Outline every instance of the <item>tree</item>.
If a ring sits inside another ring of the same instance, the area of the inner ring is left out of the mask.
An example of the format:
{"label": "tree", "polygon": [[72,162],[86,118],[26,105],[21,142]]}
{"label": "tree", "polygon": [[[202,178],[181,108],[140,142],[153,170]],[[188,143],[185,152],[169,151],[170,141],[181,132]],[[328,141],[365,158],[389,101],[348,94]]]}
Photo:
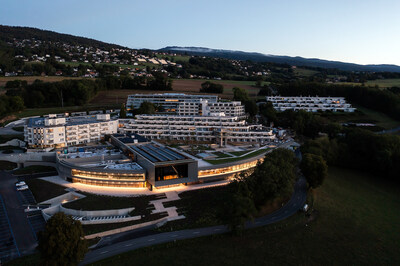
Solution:
{"label": "tree", "polygon": [[217,93],[223,93],[223,86],[222,84],[218,84],[210,82],[211,81],[207,81],[203,83],[202,82],[200,92]]}
{"label": "tree", "polygon": [[256,207],[260,207],[269,201],[281,196],[285,196],[292,191],[293,186],[296,175],[295,168],[296,170],[297,161],[293,152],[287,149],[279,148],[266,155],[263,162],[255,168],[254,172],[248,177],[249,186],[253,196]]}
{"label": "tree", "polygon": [[223,221],[227,223],[230,230],[235,234],[240,234],[244,230],[245,224],[249,219],[253,219],[256,209],[253,200],[251,196],[251,192],[246,181],[246,173],[241,173],[233,182],[229,184],[229,189],[231,193],[229,193],[230,200],[226,201],[225,206],[223,211],[224,215],[222,218]]}
{"label": "tree", "polygon": [[308,153],[307,153],[303,155],[302,160],[300,166],[300,168],[308,183],[310,188],[316,188],[322,185],[323,181],[327,177],[327,173],[328,167],[325,160],[324,160],[322,156],[317,155]]}
{"label": "tree", "polygon": [[142,102],[139,108],[136,113],[137,114],[155,114],[156,112],[156,108],[154,104],[150,102],[148,102],[144,101],[146,102]]}
{"label": "tree", "polygon": [[242,101],[240,102],[244,103],[250,100],[246,90],[243,89],[238,87],[235,87],[231,90],[233,90],[234,97],[232,98],[236,101]]}
{"label": "tree", "polygon": [[88,249],[86,240],[84,238],[84,233],[80,222],[73,219],[72,216],[59,212],[54,215],[48,220],[44,231],[39,234],[39,244],[38,248],[41,254],[42,264],[45,265],[77,265],[83,258]]}
{"label": "tree", "polygon": [[124,102],[121,106],[120,111],[120,116],[118,117],[122,118],[126,118],[126,110]]}

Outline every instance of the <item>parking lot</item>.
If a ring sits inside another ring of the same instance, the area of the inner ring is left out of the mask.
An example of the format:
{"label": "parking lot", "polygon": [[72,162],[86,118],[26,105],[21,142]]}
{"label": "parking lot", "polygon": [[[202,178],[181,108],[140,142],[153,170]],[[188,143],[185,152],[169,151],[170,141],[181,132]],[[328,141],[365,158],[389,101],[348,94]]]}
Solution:
{"label": "parking lot", "polygon": [[19,251],[16,244],[9,220],[2,197],[0,196],[0,262],[4,262],[17,257],[19,256]]}
{"label": "parking lot", "polygon": [[36,210],[38,211],[32,211],[28,213],[27,214],[28,220],[31,226],[36,238],[36,240],[39,232],[44,230],[46,223],[42,215],[40,210]]}
{"label": "parking lot", "polygon": [[0,231],[0,247],[2,262],[11,257],[11,256],[16,257],[31,253],[37,245],[36,233],[34,228],[39,228],[42,226],[40,222],[38,223],[35,217],[32,219],[34,226],[31,225],[26,213],[24,211],[28,204],[35,202],[29,190],[19,191],[18,192],[15,184],[18,182],[17,178],[8,172],[0,171],[0,194],[2,198],[0,205]]}

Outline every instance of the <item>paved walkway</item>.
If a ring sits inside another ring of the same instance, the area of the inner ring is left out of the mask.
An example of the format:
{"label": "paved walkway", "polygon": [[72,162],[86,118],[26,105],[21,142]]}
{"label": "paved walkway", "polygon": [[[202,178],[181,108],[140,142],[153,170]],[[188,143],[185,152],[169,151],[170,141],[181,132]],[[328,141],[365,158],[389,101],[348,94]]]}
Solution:
{"label": "paved walkway", "polygon": [[180,219],[184,219],[185,217],[184,215],[180,216],[177,212],[177,208],[174,206],[166,208],[164,207],[163,203],[171,201],[175,201],[181,199],[176,191],[165,192],[166,198],[152,201],[149,202],[149,204],[153,204],[155,208],[156,209],[152,211],[152,215],[154,213],[159,213],[166,212],[168,213],[167,220],[170,221]]}
{"label": "paved walkway", "polygon": [[[216,234],[220,234],[228,232],[230,230],[224,225],[210,227],[175,231],[149,235],[132,239],[114,244],[91,251],[87,253],[84,259],[81,263],[81,265],[85,265],[113,256],[129,251],[154,245],[174,241],[194,238]],[[246,228],[251,228],[263,226],[281,221],[295,214],[304,204],[306,200],[306,180],[302,177],[295,183],[294,192],[288,203],[278,210],[270,214],[260,218],[255,219],[253,222],[246,222]]]}
{"label": "paved walkway", "polygon": [[79,183],[72,183],[67,181],[63,179],[58,176],[52,176],[40,178],[47,181],[53,183],[85,192],[102,195],[117,196],[124,197],[128,197],[144,195],[150,195],[171,192],[175,191],[179,193],[186,191],[225,185],[229,183],[229,180],[223,180],[210,183],[206,183],[187,186],[183,185],[160,189],[154,189],[151,191],[147,188],[130,188],[114,187],[96,186]]}

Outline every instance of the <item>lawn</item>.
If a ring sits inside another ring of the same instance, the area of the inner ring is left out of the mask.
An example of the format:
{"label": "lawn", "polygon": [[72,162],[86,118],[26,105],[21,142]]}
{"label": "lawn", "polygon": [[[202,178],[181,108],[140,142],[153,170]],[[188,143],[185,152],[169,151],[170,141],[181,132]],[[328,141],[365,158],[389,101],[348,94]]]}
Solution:
{"label": "lawn", "polygon": [[240,156],[244,154],[248,153],[252,150],[248,150],[244,151],[237,151],[230,152],[228,153],[232,154],[236,156]]}
{"label": "lawn", "polygon": [[41,179],[35,178],[37,179],[29,179],[25,180],[25,181],[29,187],[29,188],[34,196],[36,201],[39,203],[47,200],[64,194],[67,193],[66,188],[66,187],[61,186]]}
{"label": "lawn", "polygon": [[218,157],[216,158],[227,158],[231,157],[231,156],[222,152],[213,152],[212,154],[216,156]]}
{"label": "lawn", "polygon": [[16,168],[17,166],[17,164],[12,162],[1,160],[0,161],[0,170],[11,170]]}
{"label": "lawn", "polygon": [[16,170],[12,173],[15,175],[22,175],[39,173],[54,172],[56,172],[56,169],[53,167],[49,166],[35,165],[31,165],[33,166],[29,166],[19,169]]}
{"label": "lawn", "polygon": [[376,127],[381,127],[385,129],[389,129],[394,128],[400,126],[400,121],[395,120],[384,114],[380,112],[370,109],[357,105],[353,105],[357,110],[353,113],[347,113],[343,112],[329,113],[327,112],[323,113],[319,113],[319,115],[328,119],[333,122],[344,123],[348,122],[361,123],[376,123]]}
{"label": "lawn", "polygon": [[238,157],[227,158],[210,160],[203,160],[213,165],[226,163],[233,162],[249,158],[254,157],[263,153],[264,153],[270,149],[268,148],[264,148],[266,149],[260,149],[252,152],[246,155]]}
{"label": "lawn", "polygon": [[63,205],[66,208],[81,210],[103,210],[120,209],[141,206],[146,205],[147,207],[149,201],[154,200],[159,198],[161,196],[155,195],[146,196],[130,197],[120,197],[100,195],[92,194],[90,193],[78,192],[85,195],[87,197],[71,202],[69,202]]}
{"label": "lawn", "polygon": [[20,126],[16,127],[13,127],[12,129],[19,132],[24,132],[24,126]]}
{"label": "lawn", "polygon": [[[299,214],[279,223],[256,229],[245,231],[242,236],[220,235],[173,242],[136,250],[118,255],[96,263],[93,265],[131,265],[133,257],[136,265],[165,265],[300,265],[399,265],[400,261],[399,243],[400,239],[400,229],[398,225],[400,221],[400,190],[396,187],[378,182],[367,174],[332,167],[329,171],[329,176],[324,185],[316,191],[316,207],[318,214],[314,220],[306,224],[305,215]],[[193,251],[197,254],[208,254],[205,256],[196,256]]]}
{"label": "lawn", "polygon": [[15,139],[24,140],[24,136],[19,134],[17,135],[0,135],[0,144],[6,143],[8,141]]}

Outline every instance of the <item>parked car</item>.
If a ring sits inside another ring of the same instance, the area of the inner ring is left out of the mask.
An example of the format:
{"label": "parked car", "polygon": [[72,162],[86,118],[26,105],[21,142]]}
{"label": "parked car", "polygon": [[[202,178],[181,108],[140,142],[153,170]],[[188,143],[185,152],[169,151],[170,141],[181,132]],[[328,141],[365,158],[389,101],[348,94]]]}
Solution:
{"label": "parked car", "polygon": [[18,191],[27,190],[29,187],[26,185],[21,185],[23,186],[18,186],[17,189]]}
{"label": "parked car", "polygon": [[26,185],[27,184],[23,181],[21,181],[15,184],[17,187]]}

